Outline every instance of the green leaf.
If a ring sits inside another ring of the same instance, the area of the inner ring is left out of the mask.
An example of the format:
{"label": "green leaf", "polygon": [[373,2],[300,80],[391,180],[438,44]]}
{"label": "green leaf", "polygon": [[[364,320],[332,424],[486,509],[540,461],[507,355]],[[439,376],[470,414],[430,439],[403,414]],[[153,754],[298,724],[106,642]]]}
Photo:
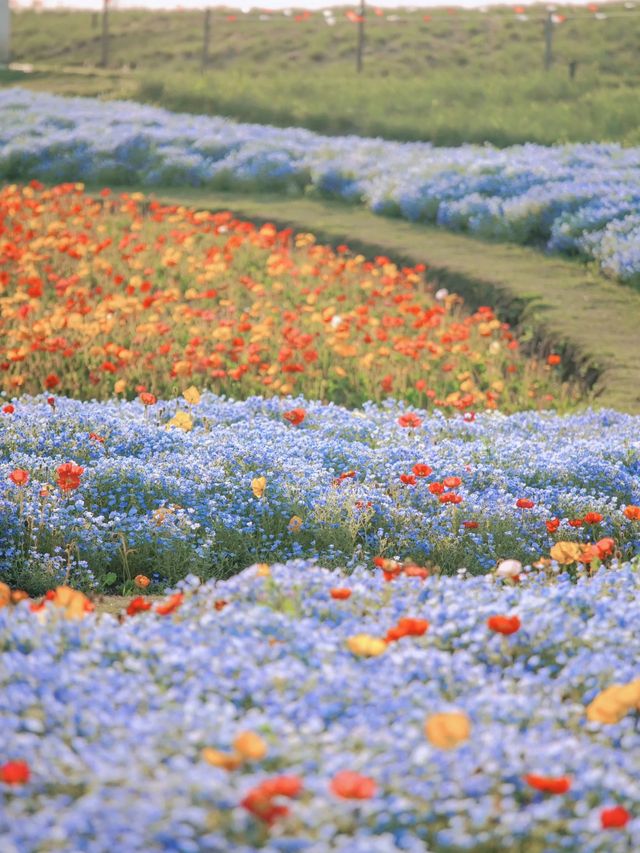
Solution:
{"label": "green leaf", "polygon": [[117,580],[117,575],[113,572],[109,572],[104,578],[104,585],[108,587],[113,585]]}

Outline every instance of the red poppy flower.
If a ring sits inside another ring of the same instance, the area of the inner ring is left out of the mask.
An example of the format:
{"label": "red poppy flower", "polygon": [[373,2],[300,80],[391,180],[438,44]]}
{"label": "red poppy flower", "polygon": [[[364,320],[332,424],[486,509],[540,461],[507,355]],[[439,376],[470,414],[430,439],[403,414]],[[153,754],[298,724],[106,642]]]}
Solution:
{"label": "red poppy flower", "polygon": [[428,488],[429,492],[436,495],[440,495],[444,492],[445,488],[443,484],[439,482],[436,482],[429,484]]}
{"label": "red poppy flower", "polygon": [[57,375],[52,373],[46,377],[44,382],[46,389],[51,390],[59,385],[61,381]]}
{"label": "red poppy flower", "polygon": [[18,486],[24,486],[28,483],[29,479],[29,474],[27,470],[17,468],[12,471],[9,475],[9,480]]}
{"label": "red poppy flower", "polygon": [[139,596],[131,600],[126,610],[127,615],[132,616],[136,615],[138,613],[151,609],[152,604],[143,597]]}
{"label": "red poppy flower", "polygon": [[533,501],[525,498],[521,498],[516,501],[516,507],[523,509],[532,509],[535,505]]}
{"label": "red poppy flower", "polygon": [[65,492],[77,489],[80,485],[80,478],[84,471],[84,467],[76,465],[74,462],[67,462],[57,467],[57,483],[60,489]]}
{"label": "red poppy flower", "polygon": [[228,604],[229,602],[226,600],[222,599],[218,599],[214,601],[214,607],[216,611],[220,611],[224,609]]}
{"label": "red poppy flower", "polygon": [[184,593],[179,592],[172,595],[163,603],[156,606],[155,612],[161,615],[168,615],[180,607],[184,599]]}
{"label": "red poppy flower", "polygon": [[426,464],[418,463],[412,467],[412,473],[417,477],[428,477],[432,472],[432,468]]}
{"label": "red poppy flower", "polygon": [[630,519],[628,520],[640,521],[640,506],[632,505],[628,505],[623,512],[626,518]]}
{"label": "red poppy flower", "polygon": [[595,543],[595,547],[598,553],[598,556],[602,559],[612,554],[615,548],[615,540],[609,537],[605,537]]}
{"label": "red poppy flower", "polygon": [[401,482],[408,485],[416,485],[416,476],[413,474],[401,474],[400,477]]}
{"label": "red poppy flower", "polygon": [[597,524],[603,521],[603,517],[600,513],[594,512],[589,512],[584,515],[583,521],[587,524]]}
{"label": "red poppy flower", "polygon": [[479,523],[476,521],[464,521],[463,523],[463,527],[467,529],[476,529],[479,527]]}
{"label": "red poppy flower", "polygon": [[306,411],[302,408],[296,408],[291,410],[284,413],[283,418],[288,421],[293,425],[296,426],[302,423],[306,416]]}
{"label": "red poppy flower", "polygon": [[90,440],[96,441],[100,443],[104,443],[105,439],[101,436],[95,432],[91,432],[89,435]]}
{"label": "red poppy flower", "polygon": [[459,495],[452,492],[449,493],[440,495],[438,499],[440,503],[445,504],[449,503],[452,504],[460,504],[463,500],[462,496]]}
{"label": "red poppy flower", "polygon": [[302,789],[302,781],[296,776],[281,776],[266,781],[252,788],[242,800],[241,805],[255,816],[269,825],[273,824],[277,818],[288,816],[289,811],[287,807],[273,803],[273,799],[277,796],[296,797]]}
{"label": "red poppy flower", "polygon": [[10,785],[19,785],[26,784],[30,778],[30,770],[28,764],[23,761],[10,761],[0,766],[0,782]]}
{"label": "red poppy flower", "polygon": [[352,592],[349,588],[332,588],[330,591],[330,595],[332,599],[341,600],[346,600],[351,596]]}
{"label": "red poppy flower", "polygon": [[518,631],[521,626],[521,622],[518,616],[514,616],[510,617],[502,615],[496,615],[491,617],[487,621],[487,625],[490,630],[505,635],[510,635]]}
{"label": "red poppy flower", "polygon": [[580,518],[569,519],[568,523],[571,527],[578,528],[582,526],[584,522],[584,519]]}
{"label": "red poppy flower", "polygon": [[443,485],[448,489],[453,489],[461,485],[462,481],[460,477],[454,476],[448,476],[450,477],[445,477],[443,481]]}
{"label": "red poppy flower", "polygon": [[560,524],[560,520],[555,517],[545,522],[546,528],[549,533],[552,533],[558,530]]}
{"label": "red poppy flower", "polygon": [[561,356],[557,354],[550,354],[547,359],[547,363],[551,366],[558,366],[561,362]]}
{"label": "red poppy flower", "polygon": [[11,404],[6,404],[2,409],[3,413],[8,414],[13,414],[15,411],[15,407]]}
{"label": "red poppy flower", "polygon": [[368,799],[376,795],[376,783],[372,778],[364,776],[354,771],[345,770],[337,773],[333,778],[330,784],[330,789],[335,795],[344,799]]}
{"label": "red poppy flower", "polygon": [[601,825],[603,829],[618,828],[624,828],[631,818],[630,813],[623,807],[618,805],[614,807],[603,809],[600,814]]}
{"label": "red poppy flower", "polygon": [[567,777],[551,777],[541,776],[534,774],[528,774],[523,777],[525,782],[532,787],[545,793],[556,794],[563,794],[568,792],[571,787],[571,780]]}
{"label": "red poppy flower", "polygon": [[419,428],[422,424],[422,420],[419,416],[414,413],[409,413],[402,415],[398,418],[397,422],[401,427],[410,428]]}
{"label": "red poppy flower", "polygon": [[423,580],[429,578],[429,570],[423,567],[410,565],[404,568],[403,573],[406,577],[415,577],[419,578]]}
{"label": "red poppy flower", "polygon": [[145,407],[148,406],[155,405],[157,402],[157,397],[153,394],[149,392],[144,391],[139,394],[139,398]]}

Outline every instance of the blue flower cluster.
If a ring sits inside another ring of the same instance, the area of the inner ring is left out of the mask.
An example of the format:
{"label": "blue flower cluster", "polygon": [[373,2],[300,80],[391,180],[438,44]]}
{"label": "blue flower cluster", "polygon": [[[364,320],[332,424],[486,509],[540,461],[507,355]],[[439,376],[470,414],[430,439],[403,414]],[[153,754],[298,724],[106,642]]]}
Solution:
{"label": "blue flower cluster", "polygon": [[[516,587],[488,578],[398,578],[391,583],[360,568],[347,578],[303,560],[271,567],[270,576],[254,565],[228,581],[197,586],[196,578],[186,579],[184,604],[167,617],[149,611],[119,622],[113,616],[90,614],[80,621],[67,621],[52,604],[33,614],[28,601],[0,611],[0,763],[26,761],[31,775],[24,785],[0,784],[0,835],[3,853],[52,850],[77,853],[112,851],[267,851],[271,853],[368,853],[542,850],[620,853],[640,849],[640,737],[633,712],[610,724],[588,721],[585,708],[604,688],[639,678],[640,565],[626,563],[574,582],[564,573],[549,581],[528,570]],[[241,805],[250,790],[282,774],[299,779],[303,789],[270,829]],[[427,633],[391,642],[378,657],[362,657],[352,651],[348,640],[361,633],[379,637],[404,616],[429,620]],[[228,771],[205,759],[207,749],[229,754],[240,731],[261,737],[267,753]],[[424,729],[428,717],[454,711],[466,716],[470,727],[454,749],[442,749]],[[334,775],[345,770],[364,774],[376,783],[372,797],[360,800],[340,798],[330,789]],[[509,637],[491,632],[486,620],[500,614],[518,615],[522,627]],[[567,780],[565,792],[542,793],[525,778],[530,774]],[[602,812],[616,806],[630,815],[625,827],[603,828]],[[349,600],[333,600],[330,589],[348,587]]]}
{"label": "blue flower cluster", "polygon": [[[622,558],[640,553],[640,522],[624,517],[625,506],[640,504],[640,418],[610,411],[588,411],[568,416],[530,412],[506,416],[496,412],[447,418],[440,412],[413,412],[417,426],[405,426],[406,405],[392,401],[355,410],[298,399],[253,398],[238,403],[206,393],[195,406],[181,398],[145,408],[140,401],[83,402],[60,398],[53,410],[42,397],[16,400],[14,413],[0,415],[0,563],[5,577],[35,590],[35,573],[46,588],[65,578],[85,587],[100,586],[105,575],[115,573],[122,582],[141,572],[161,583],[173,583],[192,570],[202,577],[230,574],[255,561],[272,561],[303,557],[350,568],[368,564],[375,555],[434,564],[446,571],[486,572],[504,557],[530,561],[547,554],[554,541],[614,538]],[[79,488],[62,493],[56,485],[56,467],[70,460],[84,467]],[[305,419],[295,427],[282,416],[294,406],[304,408]],[[568,523],[589,513],[601,514],[602,522],[575,527]],[[9,476],[16,468],[29,472],[27,485],[16,485]],[[185,414],[188,431],[169,423],[178,411]],[[549,534],[545,522],[558,518],[558,530]],[[533,501],[533,507],[517,507],[517,500]],[[443,503],[452,495],[462,502]]]}
{"label": "blue flower cluster", "polygon": [[222,189],[241,188],[304,189],[365,204],[374,212],[397,215],[491,238],[533,244],[596,260],[603,270],[624,280],[640,281],[640,149],[610,144],[581,144],[557,146],[523,145],[502,150],[468,145],[455,148],[438,148],[422,143],[400,143],[355,137],[325,137],[305,130],[234,123],[226,119],[173,114],[165,110],[126,102],[106,103],[89,99],[70,99],[13,88],[0,91],[0,177],[6,180],[86,181],[95,184],[140,184],[146,187],[191,185]]}

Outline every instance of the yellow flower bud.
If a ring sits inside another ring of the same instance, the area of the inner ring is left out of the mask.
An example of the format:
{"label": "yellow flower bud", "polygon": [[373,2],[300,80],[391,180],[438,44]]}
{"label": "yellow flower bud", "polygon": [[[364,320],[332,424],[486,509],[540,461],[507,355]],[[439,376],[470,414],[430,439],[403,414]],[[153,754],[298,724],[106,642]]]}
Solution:
{"label": "yellow flower bud", "polygon": [[212,766],[221,768],[229,771],[237,769],[241,765],[242,761],[241,756],[223,752],[206,746],[202,751],[201,755],[203,760]]}
{"label": "yellow flower bud", "polygon": [[288,528],[290,532],[295,533],[301,529],[303,522],[299,516],[295,515],[289,520]]}
{"label": "yellow flower bud", "polygon": [[172,426],[181,429],[186,432],[191,431],[193,427],[193,421],[191,417],[187,412],[177,411],[173,418],[168,421],[167,426],[170,427]]}
{"label": "yellow flower bud", "polygon": [[575,542],[562,541],[555,544],[550,550],[550,556],[557,562],[562,565],[567,565],[576,561],[582,552],[582,545]]}
{"label": "yellow flower bud", "polygon": [[254,496],[259,499],[263,497],[267,484],[266,477],[262,476],[252,479],[251,486]]}
{"label": "yellow flower bud", "polygon": [[248,760],[258,761],[264,758],[267,753],[267,743],[257,734],[250,731],[246,731],[238,734],[233,742],[234,749],[243,759]]}
{"label": "yellow flower bud", "polygon": [[467,715],[461,712],[448,712],[432,715],[425,721],[425,734],[430,743],[440,749],[453,749],[469,739],[471,730],[471,724]]}
{"label": "yellow flower bud", "polygon": [[380,656],[386,649],[387,645],[384,640],[372,636],[367,634],[358,634],[347,639],[347,646],[352,653],[357,656],[370,657]]}
{"label": "yellow flower bud", "polygon": [[196,405],[200,402],[201,396],[199,390],[195,386],[191,386],[185,390],[182,395],[186,402],[192,405]]}

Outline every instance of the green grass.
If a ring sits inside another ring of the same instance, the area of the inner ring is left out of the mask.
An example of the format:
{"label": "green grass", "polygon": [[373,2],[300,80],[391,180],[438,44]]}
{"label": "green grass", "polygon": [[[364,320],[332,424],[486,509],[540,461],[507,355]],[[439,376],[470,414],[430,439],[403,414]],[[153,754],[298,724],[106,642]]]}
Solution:
{"label": "green grass", "polygon": [[594,404],[632,413],[640,413],[640,364],[638,360],[638,329],[640,325],[640,293],[609,280],[581,264],[553,257],[546,257],[532,249],[510,245],[499,245],[399,220],[389,220],[337,203],[265,195],[257,198],[237,193],[214,193],[198,190],[168,190],[155,192],[157,197],[165,201],[214,210],[232,209],[238,216],[314,232],[321,241],[337,245],[343,243],[368,255],[385,254],[400,262],[428,264],[427,278],[439,286],[461,294],[471,306],[487,304],[498,308],[502,317],[516,325],[520,338],[540,353],[552,348],[563,353],[565,364],[572,376],[592,386]]}
{"label": "green grass", "polygon": [[[636,60],[640,35],[640,9],[608,4],[606,20],[596,20],[586,8],[559,9],[568,19],[554,29],[555,66],[548,72],[543,71],[543,6],[530,8],[528,22],[517,20],[511,9],[492,9],[488,15],[469,10],[450,16],[444,9],[428,10],[433,19],[425,24],[422,12],[401,13],[402,20],[395,23],[368,13],[363,75],[355,72],[356,27],[338,10],[336,26],[328,27],[318,13],[302,24],[278,14],[263,22],[256,11],[230,23],[220,11],[213,20],[209,67],[202,72],[203,11],[160,12],[136,10],[111,12],[110,68],[100,70],[100,17],[83,11],[18,12],[13,15],[13,60],[33,64],[40,73],[26,79],[27,85],[60,93],[129,98],[160,104],[173,110],[226,115],[240,120],[306,127],[331,134],[352,132],[406,140],[428,140],[445,145],[488,141],[500,146],[524,142],[546,143],[603,140],[640,144],[640,66]],[[576,79],[569,80],[568,62],[578,62]]]}

